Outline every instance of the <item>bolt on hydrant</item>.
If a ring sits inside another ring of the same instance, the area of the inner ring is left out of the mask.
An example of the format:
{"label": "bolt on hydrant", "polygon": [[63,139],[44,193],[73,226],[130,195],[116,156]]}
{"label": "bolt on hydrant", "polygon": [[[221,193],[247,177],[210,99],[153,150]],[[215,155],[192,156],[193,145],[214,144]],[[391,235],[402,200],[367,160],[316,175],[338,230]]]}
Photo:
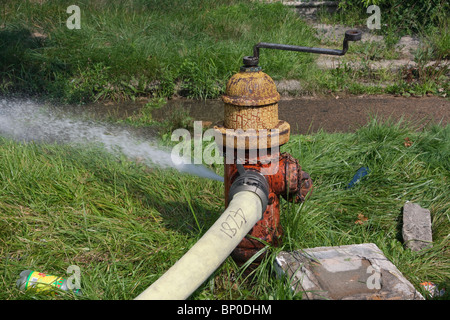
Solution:
{"label": "bolt on hydrant", "polygon": [[[275,246],[279,246],[282,235],[282,229],[280,223],[280,195],[288,201],[303,202],[312,191],[313,187],[312,181],[308,173],[304,172],[297,159],[293,158],[289,153],[280,153],[280,147],[289,141],[290,133],[290,126],[288,122],[278,119],[278,103],[280,97],[273,79],[258,66],[259,60],[259,49],[264,48],[336,55],[344,55],[348,48],[348,41],[357,41],[361,39],[361,31],[351,30],[346,32],[342,50],[315,48],[269,43],[259,43],[253,47],[253,56],[244,57],[240,71],[229,79],[222,99],[224,103],[224,122],[214,127],[216,132],[221,138],[215,140],[225,159],[224,181],[225,185],[225,206],[233,199],[235,186],[245,187],[249,190],[255,189],[253,175],[263,175],[267,183],[268,202],[262,218],[252,229],[231,254],[232,258],[239,264],[245,263],[268,244]],[[254,261],[261,261],[263,254]],[[264,186],[258,185],[258,190],[264,189]]]}

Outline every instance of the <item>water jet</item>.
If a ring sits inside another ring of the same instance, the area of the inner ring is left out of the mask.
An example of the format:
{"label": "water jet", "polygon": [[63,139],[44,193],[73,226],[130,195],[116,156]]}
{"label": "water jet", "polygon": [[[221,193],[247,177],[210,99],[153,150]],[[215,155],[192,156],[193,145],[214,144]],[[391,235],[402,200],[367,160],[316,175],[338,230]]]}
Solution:
{"label": "water jet", "polygon": [[49,106],[44,106],[28,100],[18,100],[0,99],[0,134],[18,141],[27,142],[31,141],[45,143],[84,144],[99,144],[107,151],[116,155],[124,155],[131,159],[139,159],[144,161],[148,166],[166,169],[173,168],[181,172],[213,180],[223,181],[223,178],[204,166],[191,163],[191,159],[178,157],[174,159],[169,149],[158,145],[156,140],[148,137],[140,138],[124,127],[90,120],[80,120]]}

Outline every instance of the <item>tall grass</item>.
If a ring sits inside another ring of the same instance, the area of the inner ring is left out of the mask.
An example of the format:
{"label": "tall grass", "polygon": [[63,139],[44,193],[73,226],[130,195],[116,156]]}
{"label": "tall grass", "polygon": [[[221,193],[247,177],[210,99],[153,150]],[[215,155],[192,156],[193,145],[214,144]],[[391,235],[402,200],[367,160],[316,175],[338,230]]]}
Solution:
{"label": "tall grass", "polygon": [[[172,172],[160,172],[123,159],[116,159],[95,147],[89,148],[84,147],[74,148],[52,145],[22,144],[0,138],[0,185],[1,242],[0,253],[3,274],[2,285],[3,289],[2,299],[14,298],[14,285],[11,281],[20,269],[38,268],[47,272],[65,275],[67,265],[74,264],[81,268],[87,298],[129,299],[138,293],[135,288],[139,283],[148,284],[171,265],[196,240],[198,231],[182,188],[193,189],[198,180],[187,176],[178,176]],[[205,191],[189,202],[196,212],[196,218],[203,225],[216,217],[221,201],[221,193],[213,190],[220,190],[214,182],[204,181]]]}
{"label": "tall grass", "polygon": [[[0,138],[0,299],[132,299],[159,277],[184,254],[209,227],[223,210],[223,184],[173,172],[153,169],[125,158],[118,159],[93,146],[75,146],[22,143]],[[293,136],[283,148],[299,160],[304,170],[310,173],[314,182],[314,193],[304,204],[281,203],[282,225],[284,230],[283,245],[278,248],[267,247],[269,256],[253,273],[252,279],[229,258],[195,293],[191,299],[298,299],[290,290],[286,279],[279,279],[274,276],[272,262],[277,252],[319,246],[329,246],[374,242],[411,282],[420,290],[419,282],[428,281],[447,286],[450,275],[449,255],[450,201],[449,173],[450,127],[431,127],[418,130],[416,126],[405,123],[380,122],[375,119],[355,133],[333,134],[322,132],[313,135]],[[30,269],[65,276],[68,265],[78,265],[81,271],[82,298],[65,293],[55,297],[30,292],[24,293],[14,287],[21,270]],[[407,200],[416,202],[430,210],[432,215],[433,247],[418,253],[405,248],[401,238],[401,208]],[[361,165],[370,168],[370,174],[351,189],[345,188]]]}
{"label": "tall grass", "polygon": [[[69,0],[27,1],[8,1],[2,7],[0,34],[0,72],[4,81],[0,86],[5,92],[20,92],[45,94],[70,102],[81,102],[102,99],[126,99],[153,94],[170,97],[178,90],[182,95],[199,98],[215,98],[222,92],[228,78],[240,68],[243,56],[251,55],[253,45],[260,41],[298,44],[307,46],[316,43],[312,30],[290,10],[281,4],[264,4],[253,1],[207,1],[203,0],[173,1],[151,0],[77,1],[81,11],[81,29],[70,30],[66,27],[67,7],[74,2]],[[264,68],[276,78],[302,76],[301,69],[312,60],[311,56],[267,51],[263,53],[261,61]]]}
{"label": "tall grass", "polygon": [[[354,134],[328,134],[323,132],[310,136],[300,136],[293,139],[290,149],[293,155],[298,157],[305,170],[309,170],[315,185],[314,196],[301,206],[286,205],[287,211],[284,217],[288,234],[286,246],[290,249],[320,246],[329,246],[368,242],[376,243],[385,254],[406,276],[419,289],[419,282],[430,281],[448,285],[450,266],[448,258],[450,253],[448,249],[450,203],[449,188],[450,141],[447,137],[450,132],[450,127],[433,126],[424,130],[412,130],[413,124],[388,122],[382,123],[374,119]],[[401,235],[402,207],[406,201],[416,202],[431,211],[434,247],[421,253],[416,253],[404,248]],[[369,175],[349,190],[347,185],[358,169],[363,166],[369,168]],[[434,259],[435,255],[440,255],[442,259]]]}

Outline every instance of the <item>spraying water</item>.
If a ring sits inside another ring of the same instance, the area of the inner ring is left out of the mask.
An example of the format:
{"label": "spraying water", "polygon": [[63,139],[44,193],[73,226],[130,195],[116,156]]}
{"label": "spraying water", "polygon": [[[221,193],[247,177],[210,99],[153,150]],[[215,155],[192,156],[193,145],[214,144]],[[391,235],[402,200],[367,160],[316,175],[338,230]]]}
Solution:
{"label": "spraying water", "polygon": [[[177,158],[169,151],[157,146],[156,142],[148,139],[142,141],[125,129],[92,121],[80,120],[73,119],[59,112],[53,112],[48,108],[30,101],[14,101],[0,98],[0,135],[6,136],[19,141],[32,141],[50,143],[99,143],[109,152],[115,154],[119,152],[132,159],[142,159],[150,166],[157,166],[161,168],[174,168],[179,171],[206,178],[223,182],[223,178],[204,166],[192,164],[190,159]],[[174,159],[180,165],[175,164]]]}

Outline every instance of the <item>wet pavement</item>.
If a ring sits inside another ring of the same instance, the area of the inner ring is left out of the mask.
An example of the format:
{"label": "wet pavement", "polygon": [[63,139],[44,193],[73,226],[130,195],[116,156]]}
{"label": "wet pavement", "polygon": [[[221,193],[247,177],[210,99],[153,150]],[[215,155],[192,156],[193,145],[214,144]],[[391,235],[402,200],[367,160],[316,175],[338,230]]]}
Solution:
{"label": "wet pavement", "polygon": [[[284,98],[279,103],[279,119],[289,122],[292,134],[301,134],[314,133],[321,129],[327,132],[351,132],[366,124],[374,116],[381,119],[391,118],[395,121],[402,119],[411,121],[419,127],[434,123],[448,124],[450,119],[450,100],[439,97],[399,97],[383,95],[381,96],[354,96],[339,98],[332,97],[326,98]],[[169,100],[167,105],[153,112],[154,119],[163,120],[172,112],[180,108],[187,111],[194,120],[215,123],[220,122],[223,118],[223,103],[220,99],[203,101],[180,99]]]}

